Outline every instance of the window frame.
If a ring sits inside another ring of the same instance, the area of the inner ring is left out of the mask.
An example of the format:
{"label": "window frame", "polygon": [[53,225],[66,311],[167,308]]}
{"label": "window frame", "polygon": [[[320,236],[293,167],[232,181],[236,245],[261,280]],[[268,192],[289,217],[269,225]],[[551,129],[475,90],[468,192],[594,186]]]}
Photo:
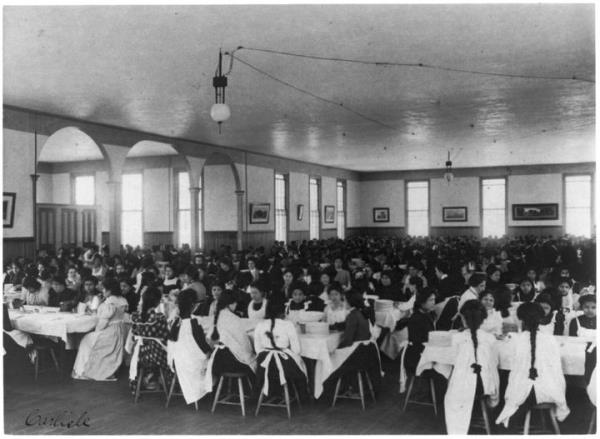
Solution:
{"label": "window frame", "polygon": [[[344,179],[338,179],[336,182],[336,232],[338,239],[345,239],[347,234],[347,197],[347,181]],[[339,206],[338,189],[341,185],[343,193],[342,196],[342,204],[343,208],[340,212]],[[339,216],[343,216],[343,238],[339,236],[340,227]],[[343,215],[340,215],[341,212]]]}
{"label": "window frame", "polygon": [[595,208],[595,174],[592,172],[584,173],[578,172],[580,173],[562,173],[562,211],[563,219],[562,223],[563,230],[563,234],[567,234],[567,204],[566,195],[567,177],[590,177],[590,194],[591,198],[590,203],[590,228],[589,233],[592,238],[595,234],[595,214],[594,216]]}
{"label": "window frame", "polygon": [[[308,187],[308,204],[309,226],[309,240],[314,240],[312,239],[320,240],[322,236],[321,198],[321,178],[317,176],[309,176]],[[311,238],[311,224],[312,226],[311,216],[312,212],[314,212],[311,208],[311,180],[314,180],[316,183],[316,192],[317,198],[316,202],[317,208],[316,210],[317,214],[317,225],[316,229],[319,235],[315,238]]]}
{"label": "window frame", "polygon": [[[140,246],[144,247],[145,243],[144,241],[145,237],[144,208],[144,175],[143,170],[137,170],[133,171],[124,172],[121,177],[121,200],[122,202],[123,192],[123,177],[127,175],[140,175],[141,181],[141,206],[139,211],[141,214],[141,241]],[[124,209],[124,208],[121,201],[121,243],[123,246],[128,244],[123,242],[123,220],[122,216],[123,212],[138,212],[138,210],[128,209]]]}
{"label": "window frame", "polygon": [[[71,194],[70,200],[71,198],[71,204],[75,206],[96,206],[97,199],[96,182],[97,184],[96,177],[96,172],[76,172],[70,174],[71,180]],[[76,188],[76,182],[78,177],[92,177],[94,182],[93,204],[77,204],[76,193],[77,193]]]}
{"label": "window frame", "polygon": [[508,236],[509,220],[510,219],[509,214],[509,202],[508,198],[509,190],[509,178],[505,175],[498,176],[487,176],[479,178],[479,187],[480,225],[480,229],[479,238],[485,238],[484,231],[484,216],[483,195],[483,182],[486,180],[504,180],[504,186],[505,190],[504,199],[504,234],[500,238],[503,236]]}
{"label": "window frame", "polygon": [[428,196],[427,205],[427,218],[428,222],[427,227],[427,234],[424,236],[430,236],[431,230],[431,183],[430,179],[413,179],[409,180],[405,180],[404,184],[404,188],[405,222],[405,230],[407,236],[413,236],[409,234],[409,197],[408,199],[409,185],[411,183],[427,183],[427,192]]}
{"label": "window frame", "polygon": [[[277,219],[277,184],[278,176],[281,176],[284,183],[284,206],[283,210],[285,214],[285,235],[283,241],[287,244],[289,240],[289,227],[290,223],[289,212],[289,174],[275,170],[274,171],[273,181],[274,195],[274,201],[273,205],[274,207],[273,211],[274,215],[274,225],[275,235],[277,235],[278,220]],[[275,236],[275,240],[277,240],[277,236]]]}

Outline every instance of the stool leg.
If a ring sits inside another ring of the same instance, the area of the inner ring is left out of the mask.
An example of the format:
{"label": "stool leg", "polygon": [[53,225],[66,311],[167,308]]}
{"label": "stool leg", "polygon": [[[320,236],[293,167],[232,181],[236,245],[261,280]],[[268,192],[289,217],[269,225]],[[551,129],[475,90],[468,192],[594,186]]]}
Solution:
{"label": "stool leg", "polygon": [[415,379],[415,376],[411,376],[409,379],[409,386],[407,390],[405,399],[402,411],[405,411],[407,407],[409,400],[413,387]]}
{"label": "stool leg", "polygon": [[340,377],[337,381],[332,404],[331,408],[335,407],[335,405],[339,392],[342,378]]}
{"label": "stool leg", "polygon": [[259,412],[259,410],[263,401],[264,397],[263,388],[262,390],[261,388],[259,397],[257,405],[257,407],[255,412],[255,416],[257,416]]}
{"label": "stool leg", "polygon": [[288,416],[288,419],[291,419],[291,406],[290,402],[289,391],[287,383],[283,385],[286,408]]}
{"label": "stool leg", "polygon": [[554,429],[554,433],[558,435],[560,435],[560,430],[556,417],[556,409],[554,406],[550,411],[550,418]]}
{"label": "stool leg", "polygon": [[198,401],[196,401],[194,402],[195,410],[196,411],[200,410],[199,409],[198,405]]}
{"label": "stool leg", "polygon": [[372,398],[373,402],[376,402],[375,395],[372,383],[370,379],[370,377],[367,371],[364,371],[364,372],[369,390]]}
{"label": "stool leg", "polygon": [[36,351],[36,354],[34,362],[34,381],[37,381],[38,377],[39,369],[39,352]]}
{"label": "stool leg", "polygon": [[238,381],[239,393],[240,402],[241,404],[242,416],[245,417],[245,399],[244,395],[243,382],[241,377],[238,377],[237,380]]}
{"label": "stool leg", "polygon": [[166,396],[168,393],[168,391],[166,382],[162,367],[159,367],[159,376],[161,384],[161,386]]}
{"label": "stool leg", "polygon": [[435,416],[437,416],[437,403],[435,389],[435,384],[433,379],[429,379],[429,380],[431,395],[433,406]]}
{"label": "stool leg", "polygon": [[529,430],[531,417],[531,410],[528,410],[526,414],[525,419],[523,431],[523,435],[527,435],[529,434]]}
{"label": "stool leg", "polygon": [[587,434],[593,434],[596,422],[596,408],[594,407],[591,417],[591,418]]}
{"label": "stool leg", "polygon": [[299,409],[303,408],[302,407],[300,399],[299,392],[298,392],[296,384],[293,382],[292,381],[292,386],[294,391],[295,397],[297,401]]}
{"label": "stool leg", "polygon": [[216,406],[218,402],[224,379],[224,378],[225,377],[221,376],[218,383],[217,389],[213,403],[211,411],[211,413],[214,413]]}
{"label": "stool leg", "polygon": [[359,389],[359,393],[361,402],[362,410],[364,411],[365,409],[364,392],[362,379],[360,371],[358,373],[357,371],[357,376]]}
{"label": "stool leg", "polygon": [[246,375],[246,379],[249,387],[250,392],[252,392],[253,388],[252,381],[249,375],[247,377]]}
{"label": "stool leg", "polygon": [[139,367],[138,372],[137,381],[136,385],[136,389],[134,399],[134,403],[138,402],[140,396],[141,388],[142,383],[144,374],[144,369]]}
{"label": "stool leg", "polygon": [[483,399],[480,399],[480,406],[482,413],[485,428],[486,432],[487,435],[491,435],[491,429],[486,405],[485,398],[481,398]]}
{"label": "stool leg", "polygon": [[168,391],[167,399],[166,403],[165,408],[168,408],[170,401],[171,398],[174,391],[175,386],[177,381],[177,377],[176,373],[175,373],[172,380],[169,392]]}
{"label": "stool leg", "polygon": [[59,363],[57,359],[56,355],[53,349],[51,348],[50,348],[49,352],[57,372],[60,373],[60,368]]}

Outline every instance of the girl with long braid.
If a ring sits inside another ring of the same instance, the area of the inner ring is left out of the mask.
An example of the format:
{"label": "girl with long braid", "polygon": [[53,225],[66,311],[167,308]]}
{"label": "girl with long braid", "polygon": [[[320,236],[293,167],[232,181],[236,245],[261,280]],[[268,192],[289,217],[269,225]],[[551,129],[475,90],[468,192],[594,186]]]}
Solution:
{"label": "girl with long braid", "polygon": [[514,350],[513,361],[505,396],[505,406],[495,423],[502,423],[507,427],[510,419],[517,411],[526,411],[533,405],[541,403],[555,403],[556,409],[553,413],[558,421],[563,421],[570,413],[565,396],[566,386],[561,364],[559,346],[553,335],[544,333],[539,331],[540,320],[543,316],[543,310],[538,303],[529,302],[520,305],[517,311],[517,317],[521,321],[523,332],[513,334]]}
{"label": "girl with long braid", "polygon": [[499,386],[498,363],[497,355],[494,355],[493,345],[496,341],[495,336],[480,328],[487,317],[487,311],[479,300],[467,300],[460,310],[460,317],[466,330],[458,335],[456,357],[453,372],[449,379],[444,404],[447,430],[448,434],[467,434],[471,419],[474,402],[476,397],[487,396],[487,403],[491,406],[496,406],[498,402]]}
{"label": "girl with long braid", "polygon": [[294,323],[285,319],[285,305],[283,301],[275,297],[268,301],[266,311],[266,320],[261,321],[255,328],[254,337],[254,344],[257,355],[258,368],[257,373],[258,388],[269,397],[269,383],[277,388],[284,382],[293,382],[305,389],[307,378],[306,366],[300,355],[301,348],[299,338]]}

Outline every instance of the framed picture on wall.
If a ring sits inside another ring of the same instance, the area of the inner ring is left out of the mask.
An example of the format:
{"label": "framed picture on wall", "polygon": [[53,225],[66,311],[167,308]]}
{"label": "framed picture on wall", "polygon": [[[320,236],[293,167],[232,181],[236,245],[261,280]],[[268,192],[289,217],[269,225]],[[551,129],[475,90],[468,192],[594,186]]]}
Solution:
{"label": "framed picture on wall", "polygon": [[297,207],[297,221],[302,221],[303,217],[304,209],[304,205],[302,204],[298,204]]}
{"label": "framed picture on wall", "polygon": [[559,217],[558,203],[548,203],[544,204],[512,204],[512,210],[513,220],[518,221],[526,221],[549,220],[557,220]]}
{"label": "framed picture on wall", "polygon": [[335,206],[331,205],[326,205],[324,208],[324,222],[327,223],[334,223],[335,217]]}
{"label": "framed picture on wall", "polygon": [[379,207],[377,208],[373,208],[373,222],[378,222],[385,223],[390,221],[390,219],[389,208],[383,208]]}
{"label": "framed picture on wall", "polygon": [[252,224],[265,224],[269,223],[270,207],[270,203],[250,203],[249,216],[250,214],[249,221]]}
{"label": "framed picture on wall", "polygon": [[13,228],[15,208],[16,193],[3,192],[3,228]]}
{"label": "framed picture on wall", "polygon": [[468,219],[467,207],[461,207],[463,206],[458,207],[452,206],[454,207],[443,207],[443,222],[466,222]]}

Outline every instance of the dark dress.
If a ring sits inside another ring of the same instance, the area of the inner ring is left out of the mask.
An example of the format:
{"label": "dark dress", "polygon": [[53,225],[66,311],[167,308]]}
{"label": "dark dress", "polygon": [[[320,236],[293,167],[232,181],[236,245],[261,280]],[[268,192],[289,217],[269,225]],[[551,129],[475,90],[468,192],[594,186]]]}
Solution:
{"label": "dark dress", "polygon": [[421,355],[424,349],[423,343],[428,341],[428,332],[435,330],[435,326],[434,322],[435,316],[433,313],[426,313],[420,310],[416,310],[407,322],[409,337],[409,345],[406,349],[404,363],[406,370],[409,375],[414,375]]}
{"label": "dark dress", "polygon": [[344,333],[341,338],[338,348],[343,348],[351,345],[357,341],[369,340],[371,335],[370,332],[369,322],[358,309],[352,309],[346,318]]}

